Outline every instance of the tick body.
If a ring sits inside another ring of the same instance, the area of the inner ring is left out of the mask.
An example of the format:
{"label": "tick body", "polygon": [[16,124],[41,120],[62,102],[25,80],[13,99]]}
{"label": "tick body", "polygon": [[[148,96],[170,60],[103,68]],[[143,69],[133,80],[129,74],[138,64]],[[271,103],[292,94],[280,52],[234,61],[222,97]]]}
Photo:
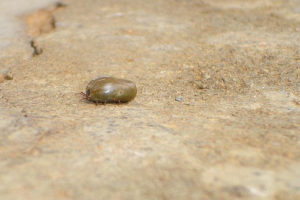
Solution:
{"label": "tick body", "polygon": [[137,93],[137,89],[135,84],[131,81],[112,77],[101,77],[94,80],[93,80],[88,84],[86,89],[86,93],[82,93],[83,95],[87,100],[95,102],[96,104],[101,103],[125,103],[130,101],[134,99]]}

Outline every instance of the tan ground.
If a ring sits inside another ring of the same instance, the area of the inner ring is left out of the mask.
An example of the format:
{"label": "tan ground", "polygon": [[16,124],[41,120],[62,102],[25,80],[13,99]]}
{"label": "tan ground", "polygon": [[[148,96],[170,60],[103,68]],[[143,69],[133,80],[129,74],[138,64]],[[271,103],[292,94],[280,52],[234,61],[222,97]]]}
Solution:
{"label": "tan ground", "polygon": [[[66,0],[67,7],[55,12],[56,30],[35,38],[35,43],[44,53],[33,57],[28,37],[19,41],[20,45],[6,49],[0,60],[0,69],[9,69],[13,76],[13,80],[5,80],[0,86],[0,200],[37,200],[60,199],[73,200],[116,199],[129,200],[152,199],[172,200],[183,199],[275,199],[279,200],[300,199],[300,20],[300,1],[272,0],[142,0]],[[80,97],[76,93],[83,91],[89,81],[101,75],[110,75],[135,81],[138,87],[138,95],[134,101],[124,105],[99,105],[80,101]],[[174,99],[180,96],[184,99],[181,103]]]}

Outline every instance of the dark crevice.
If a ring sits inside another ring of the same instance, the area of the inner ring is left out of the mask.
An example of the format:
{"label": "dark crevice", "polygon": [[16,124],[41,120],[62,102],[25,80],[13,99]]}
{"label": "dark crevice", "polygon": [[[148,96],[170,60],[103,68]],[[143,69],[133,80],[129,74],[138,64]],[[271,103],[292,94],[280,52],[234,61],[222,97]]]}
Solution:
{"label": "dark crevice", "polygon": [[39,55],[43,53],[43,49],[37,46],[34,40],[31,40],[30,42],[30,46],[34,49],[33,50],[32,56],[34,57]]}

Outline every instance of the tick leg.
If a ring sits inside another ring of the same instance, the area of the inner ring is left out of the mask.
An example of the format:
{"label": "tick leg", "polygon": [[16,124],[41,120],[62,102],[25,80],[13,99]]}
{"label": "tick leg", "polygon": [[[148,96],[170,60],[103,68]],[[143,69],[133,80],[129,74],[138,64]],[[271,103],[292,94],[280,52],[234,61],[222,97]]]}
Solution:
{"label": "tick leg", "polygon": [[82,95],[85,99],[88,99],[88,95],[86,93],[81,92],[78,94]]}

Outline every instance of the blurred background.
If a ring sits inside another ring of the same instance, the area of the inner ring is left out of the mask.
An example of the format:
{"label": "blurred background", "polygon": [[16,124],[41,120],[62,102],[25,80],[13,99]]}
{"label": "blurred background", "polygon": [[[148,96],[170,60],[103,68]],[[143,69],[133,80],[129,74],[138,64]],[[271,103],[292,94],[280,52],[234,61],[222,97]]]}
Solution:
{"label": "blurred background", "polygon": [[[64,0],[59,2],[51,0],[1,0],[0,5],[0,199],[46,199],[131,199],[262,199],[293,200],[300,199],[300,157],[299,138],[300,106],[300,0],[89,0]],[[127,104],[114,104],[98,105],[82,100],[77,94],[84,91],[91,80],[104,75],[127,79],[136,83],[138,91],[135,99]]]}

